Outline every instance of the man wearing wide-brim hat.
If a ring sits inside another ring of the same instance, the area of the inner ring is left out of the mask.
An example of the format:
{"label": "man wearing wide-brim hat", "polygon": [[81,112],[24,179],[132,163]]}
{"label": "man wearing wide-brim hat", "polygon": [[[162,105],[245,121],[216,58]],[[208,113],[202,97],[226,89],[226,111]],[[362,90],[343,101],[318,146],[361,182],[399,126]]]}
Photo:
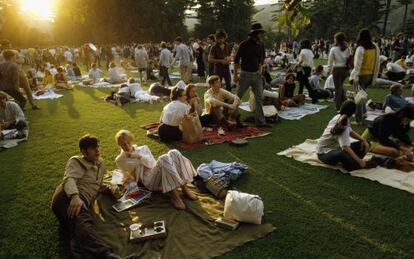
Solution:
{"label": "man wearing wide-brim hat", "polygon": [[[248,89],[250,87],[255,96],[256,103],[255,116],[255,122],[257,127],[266,127],[270,128],[272,126],[265,122],[265,117],[263,111],[263,92],[262,69],[265,58],[265,51],[263,43],[263,39],[265,31],[260,23],[253,24],[249,33],[249,38],[241,43],[234,59],[234,82],[239,84],[237,95],[241,99],[244,94]],[[238,74],[239,68],[241,67],[240,78]]]}

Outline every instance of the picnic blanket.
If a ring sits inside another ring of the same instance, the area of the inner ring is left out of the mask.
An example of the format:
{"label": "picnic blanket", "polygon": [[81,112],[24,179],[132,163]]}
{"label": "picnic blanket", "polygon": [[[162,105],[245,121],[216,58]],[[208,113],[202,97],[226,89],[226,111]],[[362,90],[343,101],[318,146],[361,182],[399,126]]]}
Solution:
{"label": "picnic blanket", "polygon": [[297,107],[289,107],[288,110],[284,111],[279,111],[278,115],[279,115],[280,118],[287,120],[299,120],[308,115],[315,114],[328,107],[328,105],[322,105],[305,103],[304,105]]}
{"label": "picnic blanket", "polygon": [[[380,116],[386,114],[382,111],[380,110],[368,110],[366,115],[367,115],[366,119],[364,120],[369,121],[371,122],[375,120],[374,119]],[[410,124],[410,127],[413,128],[414,128],[414,122],[413,120]]]}
{"label": "picnic blanket", "polygon": [[111,84],[108,82],[100,82],[90,85],[84,85],[82,81],[81,83],[78,84],[79,86],[87,88],[118,88],[123,84]]}
{"label": "picnic blanket", "polygon": [[[325,109],[329,106],[328,105],[324,105],[312,104],[307,103],[303,105],[298,107],[289,107],[287,110],[283,111],[277,111],[274,107],[273,105],[267,105],[263,106],[263,110],[265,115],[265,117],[270,117],[275,115],[276,113],[281,118],[287,120],[299,120],[308,115],[314,114],[319,112],[320,110]],[[251,112],[248,102],[243,102],[245,103],[240,104],[239,108],[246,111]]]}
{"label": "picnic blanket", "polygon": [[49,90],[47,91],[43,94],[38,96],[34,94],[32,94],[34,99],[36,100],[53,99],[57,99],[63,97],[63,95],[62,94],[58,94],[56,93],[52,90]]}
{"label": "picnic blanket", "polygon": [[[271,134],[271,132],[267,132],[263,130],[257,128],[251,127],[244,128],[236,128],[231,131],[226,131],[224,136],[218,135],[218,128],[203,128],[203,142],[201,143],[188,144],[181,141],[175,142],[176,145],[184,149],[190,150],[196,148],[203,147],[211,145],[220,144],[233,141],[233,140],[241,138],[246,139],[259,137],[263,137]],[[143,125],[141,127],[147,130],[151,133],[157,133],[158,128],[160,123],[151,123],[153,124]]]}
{"label": "picnic blanket", "polygon": [[[270,105],[265,105],[261,107],[263,107],[263,110],[265,117],[271,117],[277,114],[278,114],[278,112],[275,107],[276,106]],[[250,108],[249,102],[244,102],[239,105],[239,107],[240,109],[248,112],[252,112]]]}
{"label": "picnic blanket", "polygon": [[[270,223],[259,225],[241,223],[235,231],[226,230],[215,226],[213,221],[223,213],[223,202],[216,200],[208,194],[197,194],[199,198],[196,202],[183,199],[187,207],[185,211],[176,210],[171,204],[169,196],[158,193],[152,193],[151,197],[143,201],[136,207],[124,212],[118,213],[110,207],[116,202],[115,198],[105,195],[100,195],[93,206],[96,220],[96,228],[99,235],[113,248],[115,253],[125,256],[135,253],[140,258],[210,258],[222,255],[237,247],[265,236],[277,229]],[[129,226],[134,223],[141,223],[145,226],[159,220],[165,220],[168,236],[164,239],[157,239],[140,242],[129,242]],[[106,177],[106,181],[110,181],[110,177]],[[194,186],[188,186],[193,190]]]}
{"label": "picnic blanket", "polygon": [[[1,140],[0,143],[0,151],[4,151],[4,150],[12,148],[16,146],[21,142],[27,141],[28,139],[29,134],[29,130],[27,129],[23,131],[26,137],[21,139],[15,139]],[[3,130],[1,131],[2,135],[14,134],[18,132],[17,131],[16,129],[11,129],[13,130]]]}
{"label": "picnic blanket", "polygon": [[[316,152],[317,140],[308,139],[303,143],[278,153],[278,155],[287,157],[292,158],[300,162],[310,164],[310,165],[334,169],[339,170],[344,173],[348,173],[352,176],[368,179],[372,181],[376,181],[384,185],[414,193],[414,172],[408,173],[393,169],[389,169],[381,167],[378,167],[370,169],[362,169],[350,172],[348,172],[341,167],[337,166],[332,166],[325,164],[318,159]],[[368,158],[373,154],[368,154],[367,157]]]}

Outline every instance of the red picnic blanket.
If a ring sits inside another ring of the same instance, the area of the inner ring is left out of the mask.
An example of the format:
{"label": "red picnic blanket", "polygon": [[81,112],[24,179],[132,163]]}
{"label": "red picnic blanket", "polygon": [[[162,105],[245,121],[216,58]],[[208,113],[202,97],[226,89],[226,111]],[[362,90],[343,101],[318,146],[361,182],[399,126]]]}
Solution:
{"label": "red picnic blanket", "polygon": [[[271,132],[267,132],[261,129],[256,128],[252,127],[248,127],[244,128],[236,128],[231,131],[226,131],[224,136],[218,134],[218,128],[203,128],[203,141],[200,143],[189,144],[181,141],[173,142],[178,146],[184,149],[190,150],[190,149],[202,147],[210,145],[220,144],[233,141],[233,140],[242,138],[243,139],[253,138],[266,136],[272,133]],[[141,126],[142,128],[147,130],[153,134],[157,134],[157,131],[160,124],[158,123],[152,123],[150,124]]]}

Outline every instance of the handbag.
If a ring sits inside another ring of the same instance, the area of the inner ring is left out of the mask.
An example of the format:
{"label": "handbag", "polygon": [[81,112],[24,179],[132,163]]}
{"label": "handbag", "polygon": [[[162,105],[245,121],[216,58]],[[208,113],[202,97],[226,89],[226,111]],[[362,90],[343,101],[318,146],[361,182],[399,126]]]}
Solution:
{"label": "handbag", "polygon": [[228,185],[217,176],[213,176],[209,177],[206,183],[206,189],[211,192],[214,196],[220,199],[223,199],[227,194],[227,189]]}
{"label": "handbag", "polygon": [[242,222],[257,224],[261,224],[264,208],[263,202],[259,196],[240,192],[236,191],[229,191],[227,194],[224,207],[224,217],[228,219],[236,220]]}
{"label": "handbag", "polygon": [[201,123],[197,114],[187,114],[189,115],[185,115],[182,121],[181,125],[181,129],[183,134],[183,139],[182,137],[183,142],[190,144],[197,143],[202,141],[203,133]]}

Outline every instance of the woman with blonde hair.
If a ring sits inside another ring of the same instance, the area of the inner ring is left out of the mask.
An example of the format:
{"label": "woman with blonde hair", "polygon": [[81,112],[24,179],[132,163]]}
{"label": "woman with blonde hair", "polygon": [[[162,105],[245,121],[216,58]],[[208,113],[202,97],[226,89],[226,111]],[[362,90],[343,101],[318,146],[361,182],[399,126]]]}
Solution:
{"label": "woman with blonde hair", "polygon": [[192,182],[197,173],[190,160],[185,157],[177,150],[173,149],[166,154],[162,155],[156,161],[147,145],[141,146],[134,145],[134,137],[130,131],[126,130],[120,130],[114,138],[121,149],[120,154],[116,157],[115,161],[119,169],[121,169],[128,179],[132,179],[143,184],[148,190],[153,191],[168,193],[175,208],[182,210],[186,207],[177,191],[180,187],[184,196],[191,200],[196,200],[197,196],[188,189],[187,183]]}

